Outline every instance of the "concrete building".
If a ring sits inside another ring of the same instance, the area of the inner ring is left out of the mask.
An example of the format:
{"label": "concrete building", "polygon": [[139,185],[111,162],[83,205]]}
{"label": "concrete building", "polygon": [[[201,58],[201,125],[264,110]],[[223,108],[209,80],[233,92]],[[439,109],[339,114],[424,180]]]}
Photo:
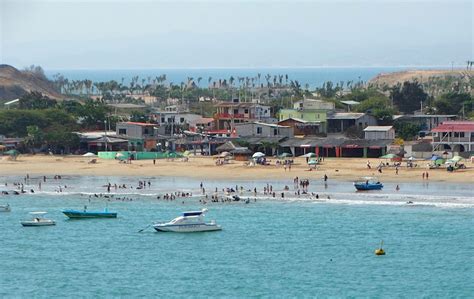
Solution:
{"label": "concrete building", "polygon": [[240,137],[282,137],[280,138],[289,137],[293,137],[294,133],[293,132],[293,128],[289,126],[284,126],[276,124],[272,124],[257,122],[252,122],[250,123],[244,123],[235,125],[236,134]]}
{"label": "concrete building", "polygon": [[322,124],[321,122],[317,121],[312,122],[297,118],[291,118],[293,117],[278,121],[278,125],[288,126],[293,128],[294,135],[301,136],[317,136],[324,135]]}
{"label": "concrete building", "polygon": [[256,103],[240,102],[237,100],[230,102],[221,102],[215,105],[217,110],[214,117],[216,123],[216,127],[218,130],[225,129],[229,129],[233,128],[235,124],[252,122],[256,121],[265,122],[273,122],[271,115],[271,111],[270,106],[267,106]]}
{"label": "concrete building", "polygon": [[293,109],[281,109],[279,112],[279,121],[283,121],[289,119],[297,119],[312,123],[314,124],[319,123],[319,127],[318,131],[321,133],[327,133],[327,114],[335,110],[335,104],[332,102],[328,102],[320,100],[312,99],[304,99],[293,104]]}
{"label": "concrete building", "polygon": [[442,123],[442,124],[431,130],[433,136],[432,143],[434,151],[451,151],[460,153],[469,151],[470,152],[474,151],[474,121],[446,121]]}
{"label": "concrete building", "polygon": [[128,143],[129,150],[135,151],[152,150],[156,150],[158,137],[156,124],[145,123],[135,122],[122,122],[116,124],[116,131],[117,137],[129,140]]}
{"label": "concrete building", "polygon": [[376,140],[393,140],[395,137],[395,129],[391,126],[369,126],[364,129],[364,131],[365,139]]}
{"label": "concrete building", "polygon": [[377,120],[374,116],[363,113],[347,112],[336,112],[334,113],[329,113],[327,116],[327,133],[342,133],[349,128],[354,126],[361,130],[365,129],[369,126],[377,126]]}

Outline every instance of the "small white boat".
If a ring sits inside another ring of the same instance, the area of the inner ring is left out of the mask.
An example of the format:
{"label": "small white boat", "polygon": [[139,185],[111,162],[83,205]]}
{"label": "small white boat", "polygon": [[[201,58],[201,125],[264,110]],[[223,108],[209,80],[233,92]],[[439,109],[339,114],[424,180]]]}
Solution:
{"label": "small white boat", "polygon": [[157,223],[153,225],[154,229],[160,232],[201,232],[222,230],[221,226],[216,224],[214,220],[208,223],[204,222],[204,215],[207,209],[203,209],[200,211],[194,211],[184,212],[183,215],[176,218],[168,222],[162,223]]}
{"label": "small white boat", "polygon": [[9,204],[5,204],[7,205],[0,205],[0,212],[10,212],[11,210],[11,208]]}
{"label": "small white boat", "polygon": [[32,216],[32,220],[29,220],[21,221],[21,225],[26,227],[27,226],[51,226],[56,224],[54,220],[48,219],[47,219],[43,217],[48,212],[31,212],[29,214]]}

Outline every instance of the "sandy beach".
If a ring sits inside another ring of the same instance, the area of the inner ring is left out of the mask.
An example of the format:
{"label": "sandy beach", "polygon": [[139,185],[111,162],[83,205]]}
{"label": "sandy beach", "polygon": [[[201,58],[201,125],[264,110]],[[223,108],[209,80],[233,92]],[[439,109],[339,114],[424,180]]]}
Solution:
{"label": "sandy beach", "polygon": [[[268,166],[259,165],[251,167],[240,161],[233,161],[229,164],[216,166],[213,157],[191,157],[187,163],[177,159],[173,161],[157,160],[155,166],[152,160],[133,161],[132,164],[124,164],[114,160],[107,160],[97,159],[97,164],[89,164],[90,158],[79,156],[64,156],[22,155],[15,161],[0,160],[0,176],[19,175],[57,175],[110,176],[162,176],[185,177],[208,179],[243,180],[253,179],[257,180],[274,179],[291,179],[297,176],[301,178],[320,179],[325,174],[331,179],[347,181],[352,181],[363,176],[376,176],[380,181],[395,182],[423,182],[422,173],[428,171],[430,181],[474,183],[474,165],[466,161],[467,169],[459,170],[452,173],[447,172],[445,168],[433,170],[428,170],[426,166],[428,161],[417,161],[419,167],[413,168],[401,167],[397,176],[395,167],[385,167],[381,174],[374,168],[382,161],[378,159],[332,158],[326,158],[316,170],[309,171],[304,158],[294,158],[295,162],[290,171],[285,171],[283,167],[275,165],[275,159],[270,158],[272,165]],[[367,169],[367,160],[371,163],[373,169]]]}

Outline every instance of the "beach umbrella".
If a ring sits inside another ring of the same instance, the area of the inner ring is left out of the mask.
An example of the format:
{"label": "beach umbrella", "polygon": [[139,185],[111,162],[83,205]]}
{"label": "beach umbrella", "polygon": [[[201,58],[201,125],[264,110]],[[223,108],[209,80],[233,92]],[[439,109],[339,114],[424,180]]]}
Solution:
{"label": "beach umbrella", "polygon": [[380,157],[382,159],[392,159],[396,157],[398,157],[394,154],[387,154]]}
{"label": "beach umbrella", "polygon": [[265,154],[261,152],[257,152],[253,154],[252,157],[253,158],[260,158],[265,156]]}
{"label": "beach umbrella", "polygon": [[464,159],[462,157],[457,155],[458,156],[454,156],[451,160],[456,161],[454,162],[458,162]]}
{"label": "beach umbrella", "polygon": [[309,158],[317,157],[316,156],[316,154],[311,152],[309,153],[308,153],[302,156]]}
{"label": "beach umbrella", "polygon": [[21,153],[17,150],[13,149],[12,150],[6,151],[5,154],[12,156],[17,156]]}
{"label": "beach umbrella", "polygon": [[97,155],[93,153],[89,152],[81,156],[86,157],[96,157]]}
{"label": "beach umbrella", "polygon": [[310,165],[314,165],[318,164],[318,161],[316,159],[312,159],[306,164]]}
{"label": "beach umbrella", "polygon": [[218,156],[223,157],[227,157],[231,155],[230,152],[226,151],[223,152]]}
{"label": "beach umbrella", "polygon": [[292,154],[288,153],[284,152],[286,153],[283,153],[278,157],[283,158],[292,157]]}
{"label": "beach umbrella", "polygon": [[442,157],[436,156],[438,155],[433,155],[430,159],[430,160],[435,161],[441,158]]}
{"label": "beach umbrella", "polygon": [[184,152],[183,151],[183,156],[187,157],[192,154],[187,150]]}
{"label": "beach umbrella", "polygon": [[415,159],[415,158],[411,156],[407,159],[410,161],[416,160]]}

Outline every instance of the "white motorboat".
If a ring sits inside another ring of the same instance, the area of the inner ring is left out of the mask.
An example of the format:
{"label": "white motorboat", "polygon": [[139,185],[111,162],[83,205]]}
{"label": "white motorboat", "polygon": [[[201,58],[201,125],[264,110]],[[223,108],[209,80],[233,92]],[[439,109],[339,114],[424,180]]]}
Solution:
{"label": "white motorboat", "polygon": [[9,204],[5,204],[7,205],[0,205],[0,212],[10,212],[11,210],[11,208]]}
{"label": "white motorboat", "polygon": [[201,232],[222,230],[221,226],[216,224],[214,220],[208,223],[204,222],[204,215],[207,209],[203,209],[200,211],[195,211],[183,212],[183,215],[176,218],[168,222],[162,223],[157,223],[153,225],[154,229],[160,232]]}
{"label": "white motorboat", "polygon": [[54,220],[48,219],[47,219],[43,217],[48,212],[32,212],[28,213],[32,216],[32,220],[29,220],[21,221],[21,225],[24,226],[51,226],[56,224]]}

